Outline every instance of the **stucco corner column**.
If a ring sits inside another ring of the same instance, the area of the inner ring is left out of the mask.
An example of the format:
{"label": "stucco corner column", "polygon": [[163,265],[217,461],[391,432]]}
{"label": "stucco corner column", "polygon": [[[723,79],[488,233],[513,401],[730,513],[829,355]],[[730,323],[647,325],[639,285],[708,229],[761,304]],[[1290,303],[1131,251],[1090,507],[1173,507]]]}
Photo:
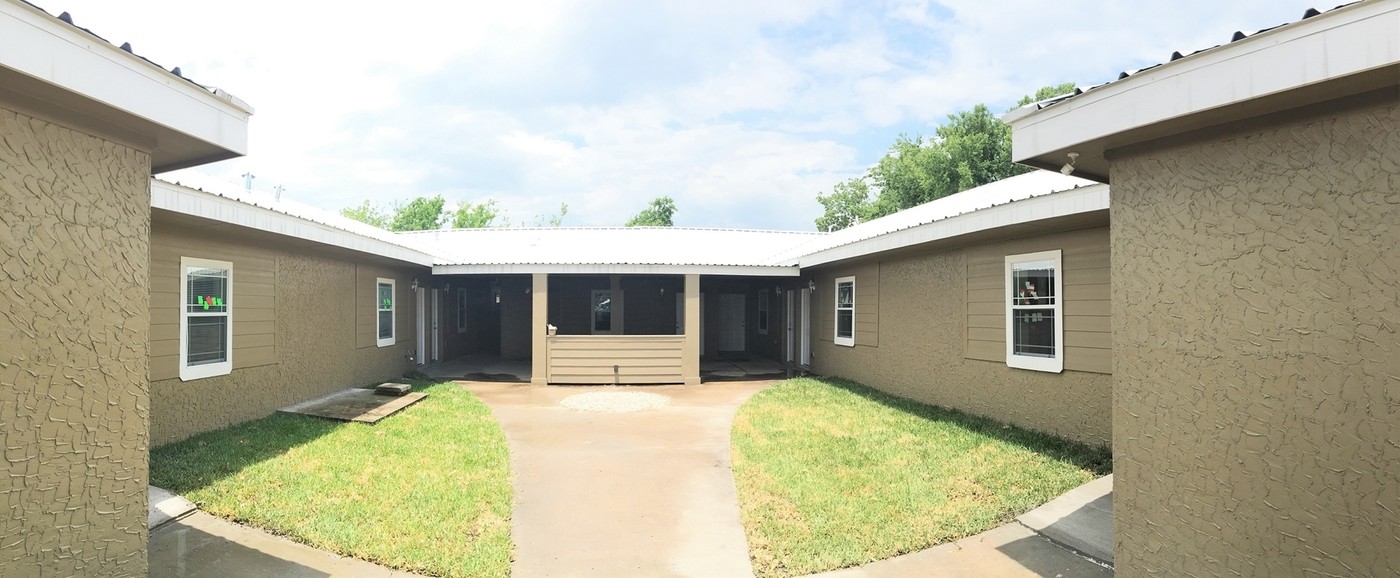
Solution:
{"label": "stucco corner column", "polygon": [[548,321],[548,274],[535,272],[532,276],[532,286],[531,290],[532,300],[531,335],[532,343],[531,366],[531,385],[546,385],[548,381],[548,352],[547,343]]}
{"label": "stucco corner column", "polygon": [[682,375],[685,385],[697,385],[701,383],[700,374],[700,306],[701,300],[699,274],[686,274],[684,282],[684,337],[682,367]]}

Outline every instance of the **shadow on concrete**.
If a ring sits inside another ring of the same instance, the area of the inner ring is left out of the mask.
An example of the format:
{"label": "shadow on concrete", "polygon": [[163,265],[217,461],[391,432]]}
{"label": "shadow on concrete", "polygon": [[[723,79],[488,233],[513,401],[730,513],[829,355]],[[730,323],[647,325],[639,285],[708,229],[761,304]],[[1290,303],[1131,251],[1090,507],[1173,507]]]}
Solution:
{"label": "shadow on concrete", "polygon": [[293,578],[325,578],[332,575],[280,556],[247,547],[227,538],[194,527],[183,520],[176,520],[151,533],[148,549],[149,575],[176,578],[220,578],[230,576],[247,576]]}
{"label": "shadow on concrete", "polygon": [[844,379],[813,376],[824,382],[898,411],[930,420],[950,423],[972,432],[1019,446],[1029,450],[1090,471],[1098,477],[1112,472],[1111,450],[1106,446],[1094,446],[1023,428],[957,410],[922,403],[888,394]]}
{"label": "shadow on concrete", "polygon": [[1077,556],[1070,551],[1053,544],[1041,535],[1031,535],[996,546],[996,550],[1034,575],[1047,578],[1059,578],[1067,576],[1113,576],[1113,570],[1100,564]]}

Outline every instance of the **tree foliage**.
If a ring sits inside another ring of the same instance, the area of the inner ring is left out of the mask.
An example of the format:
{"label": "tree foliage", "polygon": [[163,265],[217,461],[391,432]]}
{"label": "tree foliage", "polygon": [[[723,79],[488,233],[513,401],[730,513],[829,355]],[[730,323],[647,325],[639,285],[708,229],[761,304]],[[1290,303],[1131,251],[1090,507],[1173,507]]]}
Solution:
{"label": "tree foliage", "polygon": [[536,216],[536,227],[561,227],[564,218],[568,212],[568,208],[567,204],[561,202],[558,213],[553,215],[545,215],[541,214]]}
{"label": "tree foliage", "polygon": [[453,228],[484,228],[496,226],[508,226],[506,222],[497,223],[496,219],[500,216],[500,212],[494,199],[488,199],[484,202],[475,204],[468,202],[462,202],[453,214],[452,223]]}
{"label": "tree foliage", "polygon": [[439,195],[432,197],[418,197],[406,203],[395,204],[395,213],[389,224],[390,231],[421,231],[438,229],[447,219],[444,209],[445,200]]}
{"label": "tree foliage", "polygon": [[647,207],[627,221],[625,226],[630,227],[646,226],[665,227],[673,227],[673,216],[677,211],[674,200],[668,196],[654,198]]}
{"label": "tree foliage", "polygon": [[[948,116],[946,122],[935,129],[934,137],[899,135],[887,153],[865,175],[834,185],[831,195],[818,194],[817,199],[825,208],[824,214],[816,220],[817,229],[824,231],[838,230],[865,220],[873,219],[1031,170],[1011,162],[1011,129],[983,103]],[[1060,85],[1044,87],[1021,99],[1021,105],[1072,92],[1075,88],[1072,82]]]}
{"label": "tree foliage", "polygon": [[347,207],[340,210],[340,214],[345,217],[383,229],[387,229],[390,219],[389,215],[384,209],[379,206],[372,204],[369,200],[365,200],[359,205],[351,207]]}
{"label": "tree foliage", "polygon": [[823,216],[817,219],[816,223],[818,231],[829,232],[846,228],[869,219],[872,207],[869,196],[869,186],[863,178],[857,177],[835,185],[830,195],[818,195],[817,200],[826,208]]}

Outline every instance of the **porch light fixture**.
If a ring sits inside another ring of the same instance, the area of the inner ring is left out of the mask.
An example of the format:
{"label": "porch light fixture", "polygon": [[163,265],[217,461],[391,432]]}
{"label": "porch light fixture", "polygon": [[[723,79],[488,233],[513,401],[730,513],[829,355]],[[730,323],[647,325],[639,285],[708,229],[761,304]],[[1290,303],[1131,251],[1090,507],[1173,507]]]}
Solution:
{"label": "porch light fixture", "polygon": [[813,293],[816,289],[816,284],[814,280],[809,280],[808,283],[808,287],[809,291],[813,291]]}
{"label": "porch light fixture", "polygon": [[1076,152],[1069,152],[1067,155],[1070,161],[1061,167],[1060,171],[1062,174],[1067,176],[1074,172],[1075,168],[1075,163],[1080,154]]}
{"label": "porch light fixture", "polygon": [[416,277],[412,280],[411,287],[411,289],[415,291],[419,288],[419,283]]}

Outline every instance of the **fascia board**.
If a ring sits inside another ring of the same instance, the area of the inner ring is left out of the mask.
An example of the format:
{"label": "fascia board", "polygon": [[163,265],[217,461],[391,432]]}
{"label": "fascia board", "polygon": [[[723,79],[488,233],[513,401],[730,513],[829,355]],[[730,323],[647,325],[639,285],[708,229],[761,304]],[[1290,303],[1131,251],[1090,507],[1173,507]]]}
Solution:
{"label": "fascia board", "polygon": [[0,57],[0,65],[127,113],[242,155],[247,153],[247,123],[252,111],[246,104],[220,90],[217,95],[151,63],[54,18],[38,8],[8,1],[0,1]]}
{"label": "fascia board", "polygon": [[748,266],[692,265],[630,264],[438,264],[433,267],[434,275],[479,274],[499,275],[528,274],[656,275],[678,275],[687,274],[737,276],[792,277],[800,276],[800,269],[795,266]]}
{"label": "fascia board", "polygon": [[956,216],[799,257],[799,266],[805,268],[961,236],[988,230],[1095,211],[1109,209],[1109,185],[1097,184],[1021,200]]}
{"label": "fascia board", "polygon": [[432,266],[434,259],[432,255],[253,205],[153,179],[151,186],[151,207],[261,231],[290,237],[423,266]]}

